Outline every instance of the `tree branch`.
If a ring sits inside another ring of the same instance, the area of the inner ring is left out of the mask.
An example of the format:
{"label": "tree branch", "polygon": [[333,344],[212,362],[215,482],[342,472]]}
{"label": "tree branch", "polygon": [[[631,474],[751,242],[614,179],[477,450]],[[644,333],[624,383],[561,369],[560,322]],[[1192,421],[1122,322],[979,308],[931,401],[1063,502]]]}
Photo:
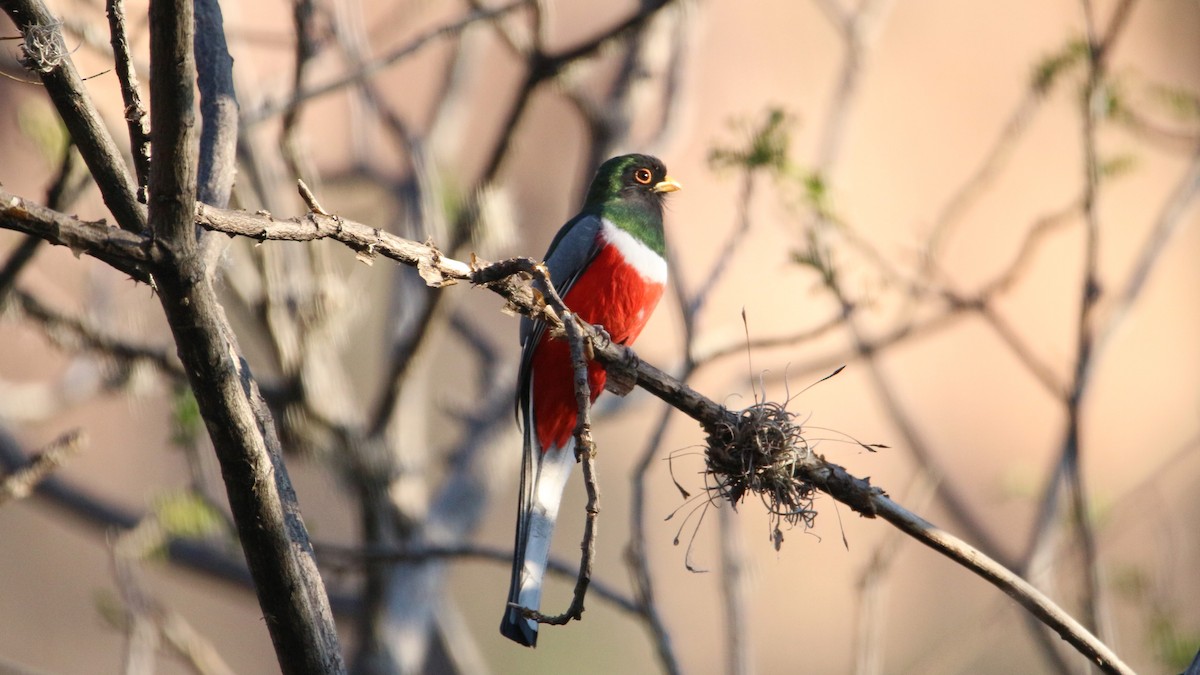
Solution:
{"label": "tree branch", "polygon": [[328,601],[285,465],[272,419],[243,358],[212,284],[211,275],[198,246],[195,224],[196,188],[193,34],[193,0],[154,0],[150,4],[152,156],[149,190],[150,220],[154,234],[168,251],[169,262],[156,268],[160,298],[222,469],[230,505],[281,670],[290,675],[345,672],[345,668]]}
{"label": "tree branch", "polygon": [[238,106],[233,77],[233,61],[226,42],[221,9],[217,0],[195,0],[195,28],[194,46],[202,123],[200,139],[197,198],[201,202],[222,207],[227,206],[235,177],[238,128]]}
{"label": "tree branch", "polygon": [[41,238],[49,243],[67,247],[77,254],[87,254],[100,260],[138,281],[151,283],[150,268],[163,253],[148,238],[136,233],[111,227],[102,221],[84,221],[26,200],[0,188],[0,228],[18,231]]}
{"label": "tree branch", "polygon": [[[1129,673],[1129,668],[1099,640],[1032,586],[979,551],[912,514],[890,500],[881,489],[812,453],[797,462],[796,475],[866,517],[881,517],[1005,591],[1106,672]],[[511,276],[528,268],[532,261],[519,259],[486,265],[476,259],[471,265],[443,257],[436,248],[401,239],[370,227],[330,216],[308,215],[303,220],[275,221],[267,217],[204,209],[197,215],[206,227],[227,231],[239,230],[258,239],[278,238],[292,240],[332,237],[361,252],[377,253],[418,268],[430,286],[442,286],[459,279],[486,286],[501,295],[524,314],[550,320],[527,286],[517,283]],[[603,364],[636,371],[637,384],[701,424],[707,430],[733,421],[733,413],[653,366],[636,358],[631,349],[603,340],[594,327],[582,326],[583,334],[592,341],[595,359]]]}
{"label": "tree branch", "polygon": [[561,615],[549,616],[535,610],[526,610],[525,616],[538,622],[553,625],[564,625],[572,620],[581,620],[584,609],[584,601],[591,579],[595,553],[596,524],[599,512],[598,487],[594,468],[596,449],[591,433],[591,397],[588,379],[588,360],[586,356],[585,341],[577,315],[569,312],[550,283],[548,272],[543,265],[539,269],[546,292],[562,319],[570,349],[570,354],[573,371],[573,385],[577,408],[577,421],[574,430],[576,458],[582,465],[587,496],[585,525],[581,546],[582,556],[571,603]]}
{"label": "tree branch", "polygon": [[0,479],[0,507],[9,501],[21,499],[31,494],[38,484],[64,463],[69,456],[76,453],[87,441],[86,436],[78,431],[72,431],[58,438],[45,448],[34,455],[29,464]]}
{"label": "tree branch", "polygon": [[[462,280],[486,287],[504,297],[513,307],[530,316],[550,320],[528,286],[512,277],[535,264],[529,259],[518,259],[487,265],[476,259],[470,264],[444,257],[435,247],[406,240],[371,227],[332,216],[313,214],[287,221],[277,221],[269,216],[234,212],[198,205],[195,221],[206,228],[255,238],[303,241],[329,237],[341,241],[367,258],[379,254],[417,268],[430,286],[441,287]],[[1123,673],[1132,672],[1110,650],[1041,593],[985,555],[912,514],[890,500],[882,490],[811,453],[797,462],[794,474],[866,517],[881,517],[1005,591],[1105,671]],[[635,356],[628,348],[603,340],[594,327],[582,325],[583,334],[593,342],[594,359],[605,365],[628,369],[635,373],[637,384],[701,424],[706,430],[733,421],[732,412]],[[207,419],[217,447],[229,442],[216,420]],[[231,489],[231,504],[263,487],[252,480],[240,497]],[[179,335],[180,347],[190,343],[189,336]],[[274,446],[273,431],[260,427]],[[257,390],[246,374],[248,385],[257,399]],[[194,358],[183,358],[189,369]],[[276,480],[281,476],[282,464],[277,467]],[[228,354],[216,353],[214,361]],[[231,384],[220,383],[221,390]]]}
{"label": "tree branch", "polygon": [[40,0],[0,0],[0,5],[21,31],[24,37],[25,66],[39,76],[47,92],[96,181],[106,205],[122,229],[140,233],[146,227],[146,215],[136,198],[136,188],[115,144],[85,88],[65,46],[60,28],[61,23]]}
{"label": "tree branch", "polygon": [[148,182],[150,159],[150,132],[146,110],[141,97],[140,88],[129,47],[124,6],[124,0],[107,0],[107,14],[116,73],[119,81],[124,104],[124,117],[127,124],[139,195],[139,199],[144,200],[146,195],[141,194]]}

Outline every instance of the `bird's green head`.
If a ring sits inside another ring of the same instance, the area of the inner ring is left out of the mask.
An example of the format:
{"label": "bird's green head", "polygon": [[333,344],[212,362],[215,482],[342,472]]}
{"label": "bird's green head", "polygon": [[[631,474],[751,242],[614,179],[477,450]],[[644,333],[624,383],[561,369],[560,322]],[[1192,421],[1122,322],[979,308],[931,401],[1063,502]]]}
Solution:
{"label": "bird's green head", "polygon": [[601,216],[634,235],[660,254],[664,251],[662,227],[662,203],[666,194],[681,189],[681,185],[669,176],[662,161],[649,155],[631,154],[610,158],[599,167],[589,189],[584,210]]}

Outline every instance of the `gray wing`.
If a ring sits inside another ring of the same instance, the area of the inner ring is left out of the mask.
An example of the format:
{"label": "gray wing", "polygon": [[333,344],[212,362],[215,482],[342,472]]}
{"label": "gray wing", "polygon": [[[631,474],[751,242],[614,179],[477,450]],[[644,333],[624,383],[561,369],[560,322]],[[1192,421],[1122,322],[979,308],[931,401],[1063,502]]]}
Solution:
{"label": "gray wing", "polygon": [[[598,215],[581,213],[566,223],[556,235],[546,253],[545,262],[550,271],[551,281],[561,297],[565,297],[581,273],[598,253],[598,235],[602,222]],[[520,413],[526,399],[525,394],[530,383],[533,352],[545,329],[545,323],[522,317],[520,328],[522,352],[517,391],[518,418],[523,417]]]}

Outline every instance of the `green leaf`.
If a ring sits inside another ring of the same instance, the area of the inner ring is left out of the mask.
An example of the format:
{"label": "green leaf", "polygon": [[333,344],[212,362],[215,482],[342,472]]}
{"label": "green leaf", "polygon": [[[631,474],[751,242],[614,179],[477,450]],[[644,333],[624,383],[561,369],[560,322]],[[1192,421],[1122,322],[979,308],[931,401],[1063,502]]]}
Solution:
{"label": "green leaf", "polygon": [[1200,632],[1183,630],[1180,626],[1178,618],[1161,613],[1153,617],[1150,627],[1150,637],[1159,658],[1167,667],[1170,672],[1181,672],[1187,667],[1196,651],[1196,645],[1200,643]]}
{"label": "green leaf", "polygon": [[191,389],[187,387],[182,387],[177,389],[174,396],[172,412],[172,427],[171,442],[178,447],[191,447],[197,443],[203,430],[203,419],[199,410],[198,404]]}
{"label": "green leaf", "polygon": [[1150,89],[1154,98],[1172,114],[1182,121],[1193,122],[1200,121],[1200,94],[1180,87],[1158,84],[1154,84]]}
{"label": "green leaf", "polygon": [[23,103],[18,110],[18,124],[22,134],[32,142],[45,157],[48,163],[55,167],[61,161],[69,139],[68,134],[60,118],[54,110],[43,101],[34,99]]}
{"label": "green leaf", "polygon": [[809,268],[815,271],[820,275],[822,283],[831,290],[838,290],[840,282],[838,272],[833,261],[833,256],[828,246],[821,242],[814,229],[809,228],[806,233],[806,244],[804,248],[792,250],[792,261],[800,266]]}
{"label": "green leaf", "polygon": [[1137,159],[1134,155],[1127,153],[1112,156],[1101,161],[1099,169],[1100,176],[1107,179],[1120,177],[1131,172],[1137,165]]}
{"label": "green leaf", "polygon": [[1037,93],[1043,94],[1047,93],[1061,75],[1084,61],[1089,50],[1086,40],[1076,38],[1071,40],[1060,50],[1044,57],[1035,65],[1031,85]]}
{"label": "green leaf", "polygon": [[790,145],[789,127],[793,124],[792,116],[780,107],[767,108],[763,119],[757,124],[742,122],[732,122],[731,126],[745,134],[746,138],[741,145],[717,146],[710,150],[708,160],[713,169],[739,168],[753,171],[763,169],[777,174],[786,173],[789,164],[787,157]]}
{"label": "green leaf", "polygon": [[829,190],[826,181],[821,173],[815,171],[805,173],[801,178],[804,200],[807,206],[822,219],[833,224],[838,224],[839,220],[833,211]]}
{"label": "green leaf", "polygon": [[183,538],[201,538],[222,530],[224,522],[223,517],[196,493],[188,491],[161,495],[154,501],[153,510],[162,529],[171,536]]}

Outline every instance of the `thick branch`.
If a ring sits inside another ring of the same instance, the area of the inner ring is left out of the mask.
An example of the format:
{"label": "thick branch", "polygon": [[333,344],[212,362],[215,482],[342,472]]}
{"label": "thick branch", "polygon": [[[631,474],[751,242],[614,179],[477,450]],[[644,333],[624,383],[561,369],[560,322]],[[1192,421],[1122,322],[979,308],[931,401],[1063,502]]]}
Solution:
{"label": "thick branch", "polygon": [[[430,286],[447,286],[461,280],[484,286],[499,294],[522,313],[548,320],[534,294],[513,276],[530,271],[535,263],[527,258],[486,265],[477,260],[470,264],[444,257],[434,246],[409,241],[368,226],[332,216],[310,214],[301,219],[277,221],[269,216],[228,211],[197,205],[195,222],[209,229],[263,240],[274,239],[297,241],[332,238],[347,244],[366,259],[378,254],[417,268]],[[1107,672],[1131,672],[1111,651],[1038,591],[991,559],[894,504],[882,490],[813,454],[798,465],[797,475],[867,517],[880,516],[1004,590]],[[638,358],[628,348],[606,341],[592,326],[582,325],[581,330],[593,345],[594,359],[607,366],[614,365],[635,371],[638,384],[707,428],[729,421],[732,415],[727,409]],[[232,426],[241,419],[208,420],[215,445],[231,442],[221,423]],[[265,491],[259,481],[269,478],[260,474],[238,494],[231,487],[231,503]],[[258,422],[271,447],[277,447],[273,432],[260,415]],[[246,372],[244,383],[255,402],[259,401],[256,387]],[[213,380],[211,385],[223,390],[243,383]],[[215,364],[229,354],[217,349],[211,356]],[[287,481],[281,463],[276,466],[276,480]],[[192,343],[188,336],[177,336],[180,346]],[[196,362],[196,355],[183,359],[187,365]],[[312,554],[305,538],[304,553]],[[60,215],[80,227],[79,221]],[[299,526],[298,513],[291,514]],[[207,372],[193,375],[203,378]]]}
{"label": "thick branch", "polygon": [[[1108,648],[1040,592],[995,561],[895,504],[881,489],[812,453],[798,463],[795,474],[867,517],[881,517],[1005,591],[1105,671],[1121,673],[1132,672]],[[205,227],[262,238],[301,240],[329,237],[340,240],[361,252],[377,253],[418,268],[431,287],[445,285],[459,279],[485,285],[502,296],[523,313],[550,321],[528,288],[515,282],[511,276],[531,270],[532,261],[521,259],[486,265],[474,260],[472,265],[443,257],[435,247],[408,241],[366,226],[330,216],[311,214],[300,220],[274,222],[271,218],[202,208],[197,218]],[[635,370],[638,384],[707,428],[731,421],[732,414],[722,406],[638,358],[628,348],[606,341],[592,326],[582,325],[581,330],[591,340],[595,359],[605,365]]]}
{"label": "thick branch", "polygon": [[74,253],[93,256],[139,281],[150,282],[150,263],[162,253],[148,239],[138,234],[111,227],[102,221],[92,222],[84,221],[26,200],[0,188],[0,228],[18,231],[38,237],[52,244],[69,247]]}
{"label": "thick branch", "polygon": [[155,235],[170,253],[169,261],[156,269],[160,298],[220,464],[235,522],[282,672],[289,674],[342,673],[345,669],[327,597],[282,456],[273,421],[238,348],[199,249],[195,226],[196,184],[193,35],[192,0],[154,0],[150,7],[151,63],[152,161],[149,188],[150,221]]}
{"label": "thick branch", "polygon": [[25,39],[25,66],[38,74],[67,129],[95,179],[106,205],[122,228],[137,232],[145,230],[146,216],[135,196],[136,188],[115,144],[85,88],[63,41],[59,21],[40,0],[0,0],[0,6],[19,28]]}
{"label": "thick branch", "polygon": [[217,0],[194,0],[196,28],[194,42],[198,87],[201,95],[200,110],[203,122],[200,143],[200,156],[197,195],[198,201],[223,207],[227,205],[235,178],[238,125],[238,106],[233,77],[233,60],[228,51],[223,25],[223,16]]}
{"label": "thick branch", "polygon": [[196,169],[193,159],[195,138],[194,87],[196,72],[192,49],[193,14],[191,1],[182,0],[157,0],[150,5],[149,15],[151,62],[150,76],[151,122],[153,133],[151,144],[152,161],[149,178],[149,211],[151,227],[159,238],[169,242],[175,256],[185,256],[195,248],[194,226],[191,221],[195,201]]}

